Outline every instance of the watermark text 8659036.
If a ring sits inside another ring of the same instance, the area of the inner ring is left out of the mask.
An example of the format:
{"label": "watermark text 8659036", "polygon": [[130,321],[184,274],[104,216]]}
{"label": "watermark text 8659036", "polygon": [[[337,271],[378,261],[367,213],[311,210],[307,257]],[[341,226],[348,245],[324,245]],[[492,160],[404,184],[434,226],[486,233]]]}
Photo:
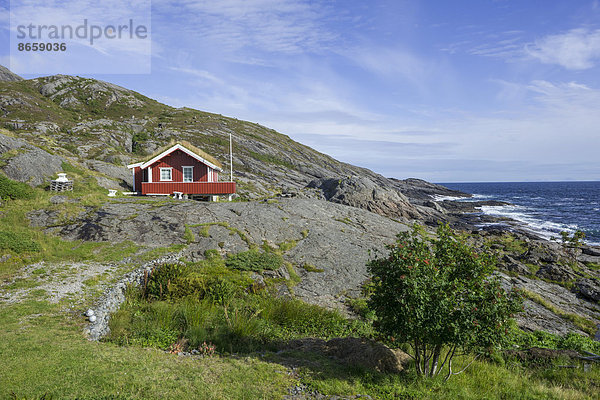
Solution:
{"label": "watermark text 8659036", "polygon": [[35,51],[44,52],[44,51],[51,52],[66,51],[67,47],[66,43],[50,42],[46,42],[48,43],[42,42],[38,43],[34,42],[32,43],[18,43],[17,48],[18,51],[32,51],[37,52]]}
{"label": "watermark text 8659036", "polygon": [[10,70],[18,74],[46,75],[59,74],[73,75],[90,74],[149,74],[151,70],[151,52],[152,48],[151,27],[151,0],[124,1],[120,0],[26,0],[10,0]]}

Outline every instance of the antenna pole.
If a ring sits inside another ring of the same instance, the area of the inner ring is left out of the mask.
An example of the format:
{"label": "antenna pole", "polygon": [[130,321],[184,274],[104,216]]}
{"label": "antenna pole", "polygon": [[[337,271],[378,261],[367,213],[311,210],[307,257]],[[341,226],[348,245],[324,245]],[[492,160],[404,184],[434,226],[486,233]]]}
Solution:
{"label": "antenna pole", "polygon": [[[229,133],[230,139],[230,162],[230,182],[233,182],[233,165],[232,146],[232,136],[231,132]],[[230,193],[229,197],[229,201],[232,201],[232,196]]]}

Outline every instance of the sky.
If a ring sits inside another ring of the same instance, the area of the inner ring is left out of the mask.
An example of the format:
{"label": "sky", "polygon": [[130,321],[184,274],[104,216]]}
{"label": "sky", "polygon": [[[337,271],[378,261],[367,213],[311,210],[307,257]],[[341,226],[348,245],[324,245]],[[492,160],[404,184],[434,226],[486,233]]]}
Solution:
{"label": "sky", "polygon": [[[14,0],[11,9],[7,0],[0,0],[0,63],[26,71],[26,64],[45,68],[42,72],[22,74],[26,79],[58,72],[52,69],[78,67],[77,75],[110,81],[176,107],[185,106],[259,123],[343,161],[371,169],[388,177],[403,178],[413,177],[439,182],[600,180],[600,2],[596,0],[453,1],[383,0],[209,0],[129,0],[148,20],[149,34],[147,40],[116,45],[79,46],[88,64],[66,63],[38,55],[36,63],[18,63],[11,38],[10,12],[26,4],[39,15],[60,19],[66,15],[106,24],[117,14],[121,1],[64,0]],[[99,2],[112,11],[93,10]],[[113,71],[97,69],[102,66],[119,66]],[[114,63],[117,52],[123,64]]]}

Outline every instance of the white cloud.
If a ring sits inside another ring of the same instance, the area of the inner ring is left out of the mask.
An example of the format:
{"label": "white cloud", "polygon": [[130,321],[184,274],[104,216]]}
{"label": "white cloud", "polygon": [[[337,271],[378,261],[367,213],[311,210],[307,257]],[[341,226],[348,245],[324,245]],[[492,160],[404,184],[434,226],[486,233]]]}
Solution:
{"label": "white cloud", "polygon": [[[181,39],[197,39],[199,45],[216,47],[221,52],[235,53],[244,49],[252,49],[270,53],[300,54],[306,51],[320,51],[335,39],[336,35],[324,28],[323,19],[327,18],[327,9],[317,3],[304,0],[257,0],[253,1],[237,0],[179,0],[155,3],[160,12],[178,18],[181,22],[180,30],[191,37]],[[256,58],[249,60],[253,64],[261,64],[262,61]],[[238,60],[242,61],[246,59],[236,53]]]}
{"label": "white cloud", "polygon": [[375,73],[392,79],[400,77],[410,81],[416,84],[426,81],[426,77],[431,69],[431,65],[413,53],[405,50],[382,47],[364,47],[353,50],[348,56],[364,68]]}
{"label": "white cloud", "polygon": [[526,51],[531,56],[546,64],[557,64],[565,68],[573,70],[580,70],[592,68],[600,57],[600,29],[592,30],[577,28],[564,33],[547,36],[527,46]]}

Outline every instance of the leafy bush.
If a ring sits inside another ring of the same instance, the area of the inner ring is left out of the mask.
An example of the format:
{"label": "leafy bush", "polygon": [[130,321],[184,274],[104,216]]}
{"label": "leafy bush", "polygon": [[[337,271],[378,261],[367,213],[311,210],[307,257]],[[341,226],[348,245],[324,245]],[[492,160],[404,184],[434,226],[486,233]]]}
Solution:
{"label": "leafy bush", "polygon": [[37,252],[41,251],[41,246],[35,241],[30,238],[26,235],[8,231],[0,231],[0,250],[10,250],[18,254],[28,252]]}
{"label": "leafy bush", "polygon": [[0,174],[0,198],[5,199],[30,199],[34,197],[34,189],[28,185],[24,183],[15,181],[10,179],[4,175]]}
{"label": "leafy bush", "polygon": [[199,299],[204,298],[207,288],[206,278],[202,275],[195,273],[191,273],[188,275],[175,277],[169,286],[169,297],[174,298],[183,298],[189,296],[191,296]]}
{"label": "leafy bush", "polygon": [[283,264],[283,259],[281,255],[270,252],[260,252],[257,250],[248,250],[250,251],[243,252],[228,256],[225,262],[227,267],[238,270],[259,272],[263,270],[278,270]]}
{"label": "leafy bush", "polygon": [[174,263],[165,264],[153,270],[150,274],[145,277],[144,284],[142,288],[143,296],[144,297],[151,300],[162,300],[170,298],[173,290],[176,289],[174,285],[176,281],[185,275],[186,269],[185,265]]}
{"label": "leafy bush", "polygon": [[229,303],[238,291],[238,287],[234,283],[227,279],[220,277],[213,277],[208,281],[204,295],[204,297],[213,301],[218,304],[225,305]]}
{"label": "leafy bush", "polygon": [[498,278],[492,278],[493,259],[485,254],[478,254],[460,238],[453,234],[449,227],[443,225],[438,228],[437,239],[429,239],[416,225],[412,232],[399,233],[397,243],[388,246],[389,254],[385,257],[373,259],[368,265],[373,277],[373,292],[369,300],[369,307],[374,310],[377,317],[375,325],[380,333],[412,346],[418,376],[437,376],[446,365],[448,369],[447,379],[452,375],[452,360],[457,351],[480,351],[498,346],[506,335],[511,315],[522,308],[520,295],[514,291],[508,294],[502,289]]}

